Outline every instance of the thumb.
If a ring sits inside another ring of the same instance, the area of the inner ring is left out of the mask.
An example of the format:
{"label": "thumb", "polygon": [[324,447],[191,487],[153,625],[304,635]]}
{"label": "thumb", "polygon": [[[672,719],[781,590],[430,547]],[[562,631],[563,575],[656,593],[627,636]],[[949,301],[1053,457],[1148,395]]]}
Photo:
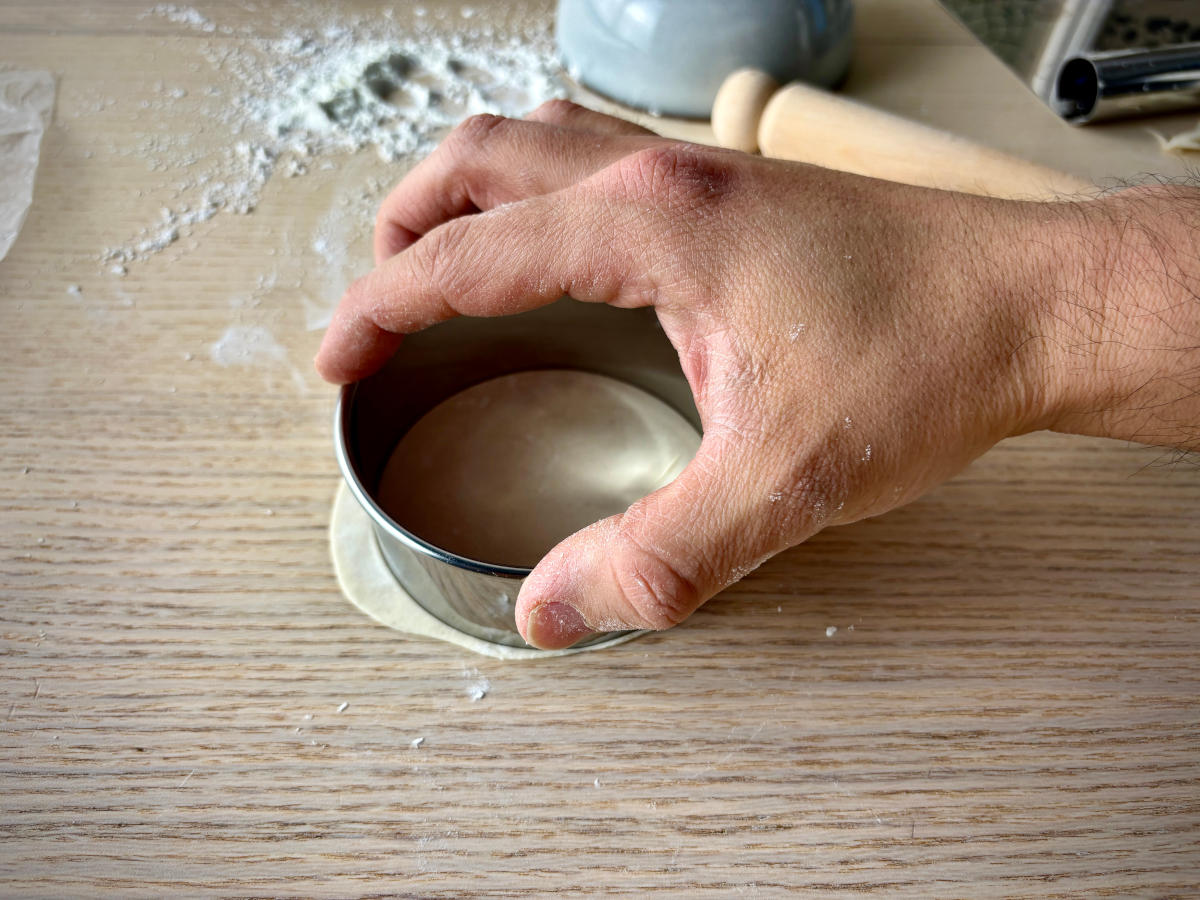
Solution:
{"label": "thumb", "polygon": [[514,610],[519,631],[528,643],[547,650],[569,647],[590,633],[629,629],[666,629],[683,621],[705,601],[754,568],[781,547],[768,547],[770,530],[765,508],[753,495],[766,492],[747,488],[753,476],[749,460],[732,446],[706,437],[693,461],[673,482],[634,504],[625,513],[605,519],[569,537],[553,548],[526,579]]}

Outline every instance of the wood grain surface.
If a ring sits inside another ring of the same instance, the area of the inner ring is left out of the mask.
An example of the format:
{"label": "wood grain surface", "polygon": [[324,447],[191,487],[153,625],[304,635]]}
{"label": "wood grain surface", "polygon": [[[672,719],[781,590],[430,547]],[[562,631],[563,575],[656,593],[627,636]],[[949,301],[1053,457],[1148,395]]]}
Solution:
{"label": "wood grain surface", "polygon": [[[341,599],[330,566],[326,533],[337,477],[329,431],[334,393],[310,371],[320,332],[305,329],[304,302],[330,303],[342,275],[313,250],[313,235],[332,210],[367,208],[405,168],[364,151],[297,179],[272,178],[252,215],[220,214],[119,278],[99,259],[171,202],[173,174],[156,165],[160,152],[209,151],[233,139],[176,111],[140,106],[158,81],[202,93],[215,77],[204,48],[247,45],[310,8],[280,3],[197,3],[210,21],[238,26],[212,35],[147,12],[151,2],[6,2],[0,9],[0,62],[49,69],[60,77],[55,120],[44,141],[33,210],[0,273],[0,655],[0,893],[9,896],[508,896],[519,894],[989,896],[1195,896],[1200,879],[1200,471],[1160,450],[1041,434],[1004,443],[932,495],[881,518],[824,533],[769,563],[676,629],[597,654],[504,664],[376,627]],[[1184,171],[1184,162],[1161,154],[1146,127],[1178,132],[1194,115],[1077,129],[1061,124],[930,1],[860,0],[852,96],[1105,184]],[[282,349],[258,365],[219,365],[211,349],[233,325],[265,329]],[[345,240],[350,270],[368,267],[367,220]],[[475,2],[476,20],[507,22],[507,7]],[[657,122],[661,130],[702,138],[701,124]],[[359,3],[335,14],[380,15],[384,6]],[[482,676],[491,686],[482,700],[469,695]]]}

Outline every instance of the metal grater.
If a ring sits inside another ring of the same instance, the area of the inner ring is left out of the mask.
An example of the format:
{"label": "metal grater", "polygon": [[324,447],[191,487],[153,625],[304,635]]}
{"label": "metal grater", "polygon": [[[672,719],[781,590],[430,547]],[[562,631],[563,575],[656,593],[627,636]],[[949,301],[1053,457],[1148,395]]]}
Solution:
{"label": "metal grater", "polygon": [[1056,113],[1074,123],[1200,106],[1200,0],[941,0],[942,4],[1007,65]]}

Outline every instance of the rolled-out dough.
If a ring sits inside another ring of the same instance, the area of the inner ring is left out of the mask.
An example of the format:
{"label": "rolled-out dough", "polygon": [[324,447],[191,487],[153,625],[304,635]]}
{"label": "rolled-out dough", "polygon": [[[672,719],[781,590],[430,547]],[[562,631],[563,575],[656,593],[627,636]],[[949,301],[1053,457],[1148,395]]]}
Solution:
{"label": "rolled-out dough", "polygon": [[[377,500],[390,517],[415,535],[458,555],[494,564],[533,567],[550,548],[575,531],[615,513],[674,479],[694,456],[701,439],[696,429],[672,407],[645,391],[609,377],[579,371],[554,369],[521,372],[480,383],[451,397],[423,416],[400,440],[381,477]],[[379,622],[401,631],[441,639],[480,653],[503,659],[541,658],[609,646],[632,639],[638,632],[563,652],[508,646],[461,632],[418,604],[393,576],[378,546],[372,522],[343,484],[335,502],[331,530],[332,555],[342,591],[353,604]],[[471,597],[460,596],[447,601],[457,615],[484,628],[515,630],[510,606],[500,617],[491,598],[485,608],[475,609]]]}
{"label": "rolled-out dough", "polygon": [[357,608],[385,626],[410,634],[439,639],[493,658],[510,660],[547,658],[615,646],[638,637],[642,632],[630,632],[600,644],[557,651],[510,647],[485,641],[463,633],[445,624],[417,604],[398,583],[388,568],[377,545],[371,521],[355,500],[346,485],[341,483],[334,501],[330,530],[331,553],[336,574],[344,596]]}

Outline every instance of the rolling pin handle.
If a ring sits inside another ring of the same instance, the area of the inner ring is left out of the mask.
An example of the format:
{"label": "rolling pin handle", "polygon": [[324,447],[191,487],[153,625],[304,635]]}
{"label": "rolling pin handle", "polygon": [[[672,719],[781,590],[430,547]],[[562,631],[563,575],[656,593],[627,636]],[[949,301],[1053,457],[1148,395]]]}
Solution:
{"label": "rolling pin handle", "polygon": [[719,90],[714,103],[712,126],[718,141],[724,147],[751,152],[758,148],[765,155],[907,184],[1012,199],[1047,199],[1088,196],[1095,189],[1089,182],[821,89],[796,82],[782,88],[766,73],[746,68],[730,75]]}
{"label": "rolling pin handle", "polygon": [[767,73],[751,68],[744,68],[734,72],[725,79],[714,100],[712,115],[712,126],[718,142],[722,147],[753,153],[758,152],[758,135],[761,116],[770,99],[780,87],[779,83]]}

